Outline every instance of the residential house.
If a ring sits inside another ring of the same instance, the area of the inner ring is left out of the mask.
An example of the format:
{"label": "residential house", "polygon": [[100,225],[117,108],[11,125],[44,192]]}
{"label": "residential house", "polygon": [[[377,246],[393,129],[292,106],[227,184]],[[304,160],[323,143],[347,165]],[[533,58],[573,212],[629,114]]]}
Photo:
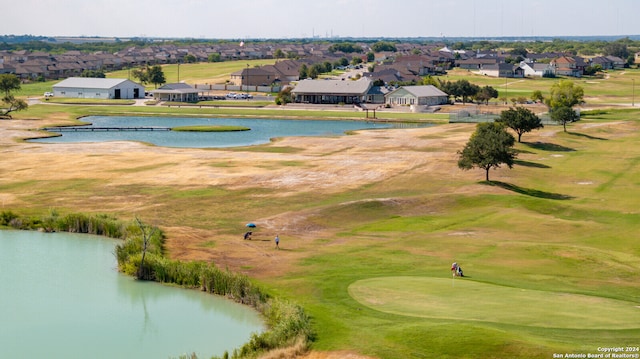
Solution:
{"label": "residential house", "polygon": [[309,79],[299,81],[292,91],[294,101],[300,103],[323,104],[337,104],[341,103],[348,104],[357,104],[367,101],[367,96],[372,86],[372,81],[367,78],[362,78],[356,81],[348,80],[313,80]]}
{"label": "residential house", "polygon": [[577,63],[575,59],[571,57],[567,56],[562,56],[552,60],[550,63],[555,69],[555,75],[563,76],[582,77],[583,72],[578,69]]}
{"label": "residential house", "polygon": [[520,68],[522,68],[525,76],[530,77],[541,77],[550,76],[555,74],[554,67],[547,63],[530,63],[522,61],[520,64]]}
{"label": "residential house", "polygon": [[267,65],[260,67],[264,70],[273,73],[274,79],[284,85],[288,84],[293,81],[298,81],[299,79],[300,68],[303,62],[296,60],[279,60],[273,65]]}
{"label": "residential house", "polygon": [[391,85],[395,83],[403,82],[403,79],[399,71],[393,68],[387,68],[380,70],[376,70],[373,72],[364,72],[362,77],[366,77],[372,80],[373,82],[380,81],[386,85]]}
{"label": "residential house", "polygon": [[475,71],[480,70],[483,66],[494,65],[498,63],[498,59],[494,58],[468,58],[470,59],[456,60],[456,64],[459,68],[464,69]]}
{"label": "residential house", "polygon": [[265,70],[261,68],[254,67],[254,68],[247,67],[247,68],[232,73],[230,81],[237,86],[269,86],[275,82],[276,78],[274,73]]}
{"label": "residential house", "polygon": [[626,61],[623,59],[619,57],[613,56],[607,56],[605,57],[613,63],[613,68],[616,69],[624,68],[626,64]]}
{"label": "residential house", "polygon": [[425,85],[423,86],[403,86],[395,90],[390,92],[385,95],[385,103],[392,106],[412,105],[427,106],[441,105],[449,103],[449,95],[432,85]]}
{"label": "residential house", "polygon": [[590,61],[591,65],[600,65],[602,68],[602,70],[609,70],[613,69],[614,64],[612,60],[608,59],[607,57],[599,56],[597,57],[591,58]]}
{"label": "residential house", "polygon": [[15,67],[9,64],[0,62],[0,74],[15,74],[16,70]]}
{"label": "residential house", "polygon": [[493,64],[482,65],[481,69],[477,73],[487,76],[503,78],[520,78],[524,77],[524,71],[519,65],[515,65],[508,63],[499,63]]}

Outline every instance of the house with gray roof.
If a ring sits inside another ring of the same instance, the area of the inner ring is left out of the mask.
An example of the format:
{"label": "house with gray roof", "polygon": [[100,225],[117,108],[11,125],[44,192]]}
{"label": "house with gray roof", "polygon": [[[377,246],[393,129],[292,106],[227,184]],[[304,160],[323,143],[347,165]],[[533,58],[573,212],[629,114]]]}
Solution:
{"label": "house with gray roof", "polygon": [[554,67],[547,63],[530,63],[523,61],[520,64],[520,68],[522,68],[525,76],[538,77],[542,77],[554,75],[555,70]]}
{"label": "house with gray roof", "polygon": [[171,84],[166,84],[155,90],[151,91],[152,96],[156,100],[164,101],[185,102],[197,102],[199,98],[199,90],[185,83],[169,83]]}
{"label": "house with gray roof", "polygon": [[385,95],[385,103],[392,106],[414,105],[429,106],[441,105],[449,103],[449,95],[432,85],[424,85],[420,86],[404,86],[390,92]]}
{"label": "house with gray roof", "polygon": [[70,77],[54,85],[53,90],[54,96],[59,97],[82,98],[107,99],[131,99],[144,98],[144,86],[127,79],[107,78],[96,78]]}
{"label": "house with gray roof", "polygon": [[294,101],[300,103],[323,104],[337,104],[341,103],[348,104],[355,104],[365,102],[373,83],[369,78],[362,78],[356,81],[350,80],[313,80],[309,79],[300,81],[298,83],[292,91]]}

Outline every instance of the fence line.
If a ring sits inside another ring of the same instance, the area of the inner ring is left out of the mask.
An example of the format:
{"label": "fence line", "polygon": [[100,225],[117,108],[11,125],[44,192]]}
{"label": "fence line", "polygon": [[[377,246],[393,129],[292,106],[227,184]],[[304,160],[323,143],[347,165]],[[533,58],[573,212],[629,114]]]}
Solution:
{"label": "fence line", "polygon": [[219,84],[197,84],[193,86],[198,90],[207,91],[236,91],[243,92],[241,91],[261,92],[265,93],[278,92],[281,90],[281,86],[253,86],[245,85]]}
{"label": "fence line", "polygon": [[[482,112],[478,106],[468,107],[463,110],[461,110],[449,113],[449,123],[473,123],[492,122],[496,119],[500,117],[500,114],[491,113],[487,112]],[[552,125],[557,123],[551,119],[548,113],[543,113],[536,115],[540,118],[543,125]]]}

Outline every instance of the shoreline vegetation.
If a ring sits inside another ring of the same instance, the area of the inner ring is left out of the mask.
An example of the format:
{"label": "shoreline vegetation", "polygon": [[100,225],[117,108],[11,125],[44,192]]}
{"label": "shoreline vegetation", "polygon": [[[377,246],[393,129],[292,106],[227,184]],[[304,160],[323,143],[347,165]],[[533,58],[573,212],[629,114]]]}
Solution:
{"label": "shoreline vegetation", "polygon": [[311,326],[310,318],[300,306],[271,295],[244,275],[217,268],[214,264],[201,261],[188,261],[172,260],[165,257],[164,234],[159,228],[149,226],[141,222],[125,222],[105,214],[90,215],[77,213],[60,215],[57,210],[52,210],[44,217],[22,217],[9,210],[5,210],[0,213],[0,229],[7,228],[22,230],[36,230],[50,233],[63,232],[89,234],[122,240],[116,247],[115,251],[119,272],[141,280],[152,281],[197,290],[224,297],[252,308],[261,314],[268,328],[261,333],[253,333],[247,343],[230,353],[226,352],[220,357],[215,356],[211,359],[220,359],[256,357],[260,354],[279,348],[296,347],[305,352],[314,336]]}

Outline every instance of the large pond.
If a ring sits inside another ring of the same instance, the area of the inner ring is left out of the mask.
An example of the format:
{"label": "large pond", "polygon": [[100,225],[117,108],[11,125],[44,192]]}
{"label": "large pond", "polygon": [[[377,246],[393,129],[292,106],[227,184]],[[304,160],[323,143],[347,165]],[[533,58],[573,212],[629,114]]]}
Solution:
{"label": "large pond", "polygon": [[31,140],[35,142],[54,143],[116,141],[122,140],[140,141],[166,147],[180,147],[201,148],[232,147],[263,144],[269,142],[272,138],[294,136],[330,136],[341,135],[348,131],[368,129],[379,129],[395,127],[420,126],[431,126],[427,124],[396,124],[360,121],[291,120],[263,119],[196,118],[151,117],[90,116],[82,119],[93,127],[109,127],[113,128],[134,127],[158,127],[171,128],[179,126],[215,125],[248,127],[250,131],[226,132],[193,132],[171,131],[91,131],[63,132],[62,136]]}
{"label": "large pond", "polygon": [[263,324],[259,315],[249,308],[218,297],[197,291],[165,286],[156,283],[136,281],[117,272],[114,250],[116,241],[96,236],[18,231],[0,231],[0,358],[174,358],[195,352],[200,359],[229,352],[247,342],[251,333],[263,331]]}

